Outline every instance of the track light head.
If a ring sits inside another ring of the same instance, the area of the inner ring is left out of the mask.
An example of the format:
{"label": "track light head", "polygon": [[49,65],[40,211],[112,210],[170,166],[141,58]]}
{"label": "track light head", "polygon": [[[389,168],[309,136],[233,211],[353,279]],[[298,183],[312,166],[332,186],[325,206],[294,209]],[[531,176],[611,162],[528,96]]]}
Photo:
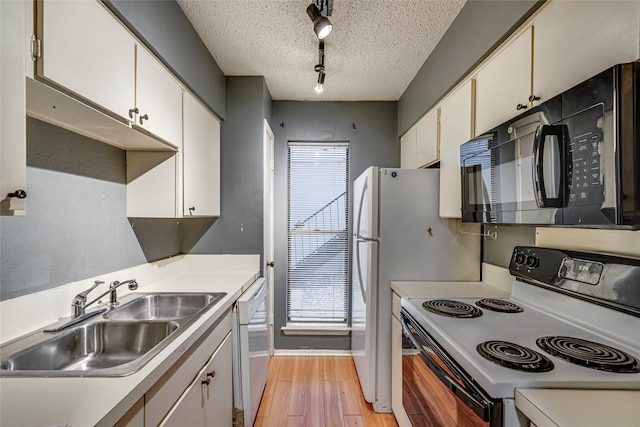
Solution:
{"label": "track light head", "polygon": [[317,84],[315,89],[317,93],[319,93],[323,92],[323,87],[325,79],[325,73],[324,71],[320,71],[318,75],[318,77]]}
{"label": "track light head", "polygon": [[314,31],[319,39],[322,40],[328,36],[332,29],[332,25],[328,18],[321,15],[320,11],[316,5],[312,3],[307,7],[307,13],[313,23],[314,27]]}

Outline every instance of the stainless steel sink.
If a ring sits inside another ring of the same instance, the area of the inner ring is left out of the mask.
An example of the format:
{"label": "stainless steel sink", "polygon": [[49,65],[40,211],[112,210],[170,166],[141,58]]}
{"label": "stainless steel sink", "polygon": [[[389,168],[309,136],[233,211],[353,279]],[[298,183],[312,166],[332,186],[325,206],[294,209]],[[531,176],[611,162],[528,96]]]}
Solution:
{"label": "stainless steel sink", "polygon": [[151,294],[142,296],[109,311],[103,317],[110,320],[171,320],[187,318],[194,316],[202,309],[222,299],[227,294],[223,293],[204,294],[200,293],[163,293],[161,294]]}
{"label": "stainless steel sink", "polygon": [[92,323],[78,327],[57,335],[49,340],[29,347],[2,360],[0,367],[5,370],[20,371],[82,371],[106,369],[121,365],[135,360],[147,353],[179,328],[179,322],[170,322],[104,322]]}
{"label": "stainless steel sink", "polygon": [[136,372],[206,312],[222,299],[227,293],[192,294],[186,293],[131,294],[122,299],[128,301],[106,313],[104,319],[97,317],[87,320],[74,327],[55,333],[49,333],[40,330],[2,346],[0,350],[0,376],[45,377],[80,377],[84,376],[99,377],[124,376]]}

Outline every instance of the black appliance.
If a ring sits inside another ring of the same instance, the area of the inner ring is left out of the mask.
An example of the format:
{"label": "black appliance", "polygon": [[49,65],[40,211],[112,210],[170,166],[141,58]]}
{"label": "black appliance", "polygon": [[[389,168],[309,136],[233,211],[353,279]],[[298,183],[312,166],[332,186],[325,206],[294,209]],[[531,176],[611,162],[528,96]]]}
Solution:
{"label": "black appliance", "polygon": [[507,122],[462,145],[460,151],[462,182],[462,221],[469,222],[515,224],[546,224],[603,228],[607,227],[636,228],[640,227],[640,147],[638,138],[640,63],[634,62],[615,66],[595,76]]}

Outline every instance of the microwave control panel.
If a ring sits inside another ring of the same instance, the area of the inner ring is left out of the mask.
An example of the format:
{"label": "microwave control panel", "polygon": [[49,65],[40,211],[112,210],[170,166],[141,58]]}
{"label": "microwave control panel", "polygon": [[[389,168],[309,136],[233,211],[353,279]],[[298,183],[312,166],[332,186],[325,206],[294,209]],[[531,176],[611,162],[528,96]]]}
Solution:
{"label": "microwave control panel", "polygon": [[601,160],[600,149],[602,141],[602,132],[596,132],[594,133],[589,133],[572,138],[567,145],[567,158],[573,160],[568,163],[567,178],[569,193],[568,205],[573,206],[588,205],[601,202],[603,196]]}

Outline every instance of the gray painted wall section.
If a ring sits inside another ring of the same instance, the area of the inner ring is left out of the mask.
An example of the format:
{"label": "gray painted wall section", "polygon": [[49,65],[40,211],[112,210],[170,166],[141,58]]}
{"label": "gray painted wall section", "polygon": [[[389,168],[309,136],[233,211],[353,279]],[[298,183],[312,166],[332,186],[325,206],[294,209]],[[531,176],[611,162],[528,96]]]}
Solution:
{"label": "gray painted wall section", "polygon": [[505,1],[469,0],[462,9],[436,47],[402,95],[398,103],[398,136],[402,135],[477,64],[496,46],[500,43],[543,2],[532,0]]}
{"label": "gray painted wall section", "polygon": [[[289,141],[348,141],[350,145],[350,190],[354,180],[369,166],[398,167],[400,163],[400,153],[397,141],[397,102],[309,102],[273,101],[273,129],[275,140],[274,154],[275,178],[275,258],[274,281],[275,349],[301,349],[306,348],[343,350],[350,349],[350,337],[285,336],[279,331],[286,323],[286,271],[287,249],[287,145]],[[350,210],[353,203],[350,199]]]}
{"label": "gray painted wall section", "polygon": [[271,114],[266,109],[271,100],[262,77],[228,77],[226,89],[227,95],[227,119],[221,124],[221,217],[212,225],[204,220],[195,222],[189,219],[183,221],[183,252],[188,253],[208,253],[263,254],[263,119]]}
{"label": "gray painted wall section", "polygon": [[126,217],[126,179],[125,152],[119,149],[37,120],[27,118],[27,153],[28,211],[25,217],[0,217],[0,299],[4,300],[51,288],[82,279],[144,263],[146,258]]}
{"label": "gray painted wall section", "polygon": [[170,69],[222,119],[226,117],[225,104],[225,77],[217,64],[176,2],[164,0],[103,0],[106,6],[122,20]]}

